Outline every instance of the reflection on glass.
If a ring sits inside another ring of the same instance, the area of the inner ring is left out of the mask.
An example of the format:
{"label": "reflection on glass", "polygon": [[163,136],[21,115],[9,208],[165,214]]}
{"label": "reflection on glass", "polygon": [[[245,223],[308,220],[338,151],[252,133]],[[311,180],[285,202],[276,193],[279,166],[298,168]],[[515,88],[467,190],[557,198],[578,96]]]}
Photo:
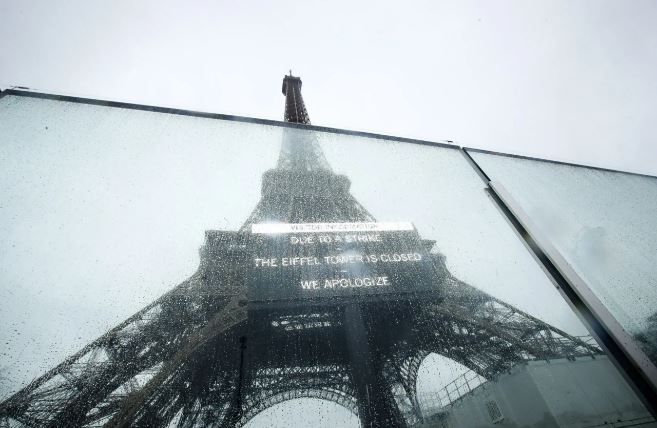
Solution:
{"label": "reflection on glass", "polygon": [[[3,131],[3,183],[9,183],[1,227],[12,238],[3,244],[13,263],[2,262],[2,280],[13,281],[3,312],[15,330],[2,332],[10,350],[2,357],[9,379],[0,412],[4,421],[33,425],[240,426],[302,425],[321,410],[326,425],[397,426],[582,426],[624,421],[647,421],[651,418],[485,196],[482,183],[457,150],[326,133],[5,96],[1,115],[13,126]],[[134,284],[163,282],[161,270],[176,279],[189,272],[188,253],[165,254],[177,245],[195,247],[202,225],[216,225],[219,229],[206,231],[197,272],[165,292]],[[79,339],[69,336],[47,349],[20,336],[61,328],[69,322]],[[42,313],[34,313],[29,296],[47,294]],[[153,255],[130,263],[123,251]],[[86,343],[86,347],[65,361],[61,355]],[[124,313],[151,299],[145,308],[128,317]],[[118,325],[94,340],[94,336],[114,323]],[[24,354],[34,355],[25,368]]]}
{"label": "reflection on glass", "polygon": [[625,329],[636,338],[638,343],[653,361],[657,364],[657,270],[655,263],[657,252],[657,178],[523,159],[480,153],[472,153],[475,159],[492,179],[501,183],[560,252]]}

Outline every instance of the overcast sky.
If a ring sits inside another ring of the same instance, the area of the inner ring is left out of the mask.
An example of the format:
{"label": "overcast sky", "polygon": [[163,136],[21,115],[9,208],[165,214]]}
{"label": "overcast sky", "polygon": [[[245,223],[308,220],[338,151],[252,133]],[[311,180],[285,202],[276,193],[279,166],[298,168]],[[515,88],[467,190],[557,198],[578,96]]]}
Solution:
{"label": "overcast sky", "polygon": [[657,1],[480,1],[373,2],[329,1],[230,2],[216,1],[180,2],[76,1],[0,1],[0,84],[25,86],[42,91],[273,119],[282,118],[281,76],[290,69],[303,78],[305,98],[314,124],[432,140],[452,140],[462,145],[596,165],[657,175]]}

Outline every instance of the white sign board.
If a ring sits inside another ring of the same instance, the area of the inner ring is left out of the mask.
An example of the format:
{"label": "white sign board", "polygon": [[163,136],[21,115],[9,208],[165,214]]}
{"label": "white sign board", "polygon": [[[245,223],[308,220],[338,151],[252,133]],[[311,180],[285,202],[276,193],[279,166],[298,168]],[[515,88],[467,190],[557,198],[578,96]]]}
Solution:
{"label": "white sign board", "polygon": [[316,233],[339,232],[369,232],[392,231],[414,231],[414,226],[409,222],[343,222],[339,223],[265,223],[253,224],[251,232],[255,234],[276,234],[299,233]]}

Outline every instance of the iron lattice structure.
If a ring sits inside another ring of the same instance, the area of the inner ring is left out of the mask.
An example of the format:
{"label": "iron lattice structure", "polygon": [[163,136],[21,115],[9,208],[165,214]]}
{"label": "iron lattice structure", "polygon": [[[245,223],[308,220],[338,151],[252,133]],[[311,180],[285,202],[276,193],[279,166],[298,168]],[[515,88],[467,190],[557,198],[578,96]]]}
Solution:
{"label": "iron lattice structure", "polygon": [[[242,426],[257,413],[279,402],[302,397],[320,398],[340,404],[357,415],[364,427],[409,426],[423,420],[415,387],[419,368],[425,356],[435,353],[449,357],[489,380],[525,360],[595,355],[602,351],[455,278],[448,270],[443,256],[434,251],[431,262],[438,278],[433,296],[344,301],[331,305],[310,302],[252,308],[247,302],[247,271],[253,256],[249,225],[265,221],[318,222],[373,221],[373,217],[349,194],[349,178],[333,173],[311,132],[286,132],[277,166],[263,175],[261,200],[240,231],[207,231],[197,273],[0,404],[0,426],[136,426],[225,427]],[[287,75],[282,86],[286,98],[285,119],[290,122],[311,123],[300,93],[301,79]]]}

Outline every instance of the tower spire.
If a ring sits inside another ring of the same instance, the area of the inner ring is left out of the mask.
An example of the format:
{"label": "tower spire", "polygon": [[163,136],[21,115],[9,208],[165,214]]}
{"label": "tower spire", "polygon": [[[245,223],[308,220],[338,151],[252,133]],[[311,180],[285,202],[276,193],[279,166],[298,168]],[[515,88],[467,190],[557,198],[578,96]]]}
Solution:
{"label": "tower spire", "polygon": [[[326,159],[318,141],[318,132],[311,129],[295,129],[286,126],[283,130],[280,153],[276,167],[265,172],[262,178],[262,198],[240,230],[249,232],[253,224],[265,222],[285,222],[289,223],[359,221],[363,222],[374,221],[374,217],[349,193],[351,181],[344,175],[334,173]],[[286,98],[285,122],[311,124],[301,94],[301,78],[290,75],[284,76],[282,91]],[[314,209],[307,209],[311,204]]]}
{"label": "tower spire", "polygon": [[311,124],[310,119],[301,94],[301,90],[302,82],[300,78],[292,75],[292,71],[290,69],[290,75],[286,75],[283,80],[282,91],[286,97],[286,101],[284,119],[287,122],[296,123]]}
{"label": "tower spire", "polygon": [[[312,171],[310,170],[325,170],[330,171],[331,169],[318,143],[316,134],[312,132],[292,130],[285,130],[277,167],[279,169]],[[282,91],[286,98],[284,120],[291,123],[310,124],[310,120],[301,92],[301,77],[293,76],[290,69],[290,74],[283,77]]]}

